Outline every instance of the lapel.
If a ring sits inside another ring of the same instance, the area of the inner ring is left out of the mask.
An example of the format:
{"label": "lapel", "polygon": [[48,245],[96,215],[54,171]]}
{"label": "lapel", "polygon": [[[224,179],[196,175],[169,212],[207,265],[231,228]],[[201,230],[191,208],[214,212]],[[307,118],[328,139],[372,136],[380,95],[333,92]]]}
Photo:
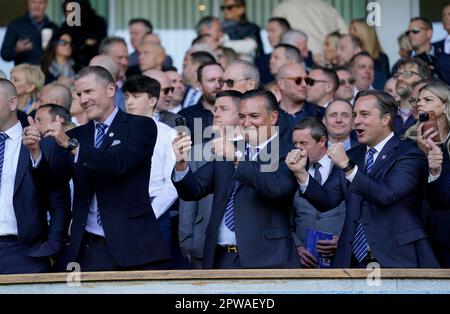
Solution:
{"label": "lapel", "polygon": [[21,148],[20,150],[18,163],[15,180],[14,187],[14,194],[16,193],[20,186],[28,170],[29,164],[31,162],[30,157],[30,153],[28,149],[22,144],[21,143]]}
{"label": "lapel", "polygon": [[400,140],[395,136],[389,140],[383,148],[379,154],[375,162],[374,167],[371,173],[371,176],[375,176],[375,175],[386,163],[393,155],[395,151],[395,149],[399,146],[400,142]]}
{"label": "lapel", "polygon": [[116,115],[108,129],[107,133],[106,133],[102,144],[100,147],[101,150],[105,150],[106,148],[110,147],[114,140],[117,139],[117,135],[120,134],[124,134],[124,127],[127,125],[124,123],[122,123],[127,121],[127,115],[120,110],[119,110]]}

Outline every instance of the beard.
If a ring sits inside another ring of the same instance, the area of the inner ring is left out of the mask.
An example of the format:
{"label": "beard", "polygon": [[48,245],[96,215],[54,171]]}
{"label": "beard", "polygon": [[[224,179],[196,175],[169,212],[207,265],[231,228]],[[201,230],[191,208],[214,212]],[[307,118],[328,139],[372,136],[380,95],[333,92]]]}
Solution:
{"label": "beard", "polygon": [[402,98],[406,98],[407,97],[411,94],[412,90],[412,89],[409,85],[405,84],[398,84],[396,87],[396,91],[398,95]]}

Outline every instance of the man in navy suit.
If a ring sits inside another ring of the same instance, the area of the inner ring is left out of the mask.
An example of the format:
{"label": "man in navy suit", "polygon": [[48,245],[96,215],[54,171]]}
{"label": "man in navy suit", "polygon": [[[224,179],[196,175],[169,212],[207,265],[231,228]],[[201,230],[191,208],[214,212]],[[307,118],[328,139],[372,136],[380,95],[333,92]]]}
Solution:
{"label": "man in navy suit", "polygon": [[[178,159],[172,179],[181,199],[190,201],[200,199],[209,194],[214,193],[211,217],[206,231],[203,261],[203,268],[285,268],[298,267],[299,263],[294,242],[291,234],[290,221],[293,199],[297,186],[295,179],[284,163],[284,159],[291,146],[279,145],[279,135],[274,129],[278,116],[276,99],[271,92],[256,90],[245,92],[241,100],[239,112],[239,122],[245,141],[231,142],[224,135],[214,140],[215,160],[207,163],[193,174],[186,161],[192,143],[190,137],[180,134],[172,145]],[[243,151],[248,151],[243,161]]]}
{"label": "man in navy suit", "polygon": [[[68,185],[59,187],[55,190],[48,190],[44,187],[38,186],[34,182],[31,174],[29,151],[22,143],[22,127],[17,117],[17,111],[18,99],[16,89],[10,81],[0,78],[0,274],[12,274],[50,272],[50,258],[57,254],[63,245],[63,239],[66,235],[70,216],[70,205],[66,200],[64,193],[68,193]],[[51,220],[48,222],[47,212]]]}
{"label": "man in navy suit", "polygon": [[46,177],[56,177],[65,181],[72,177],[74,182],[73,220],[71,228],[71,242],[67,256],[67,262],[79,262],[82,271],[105,271],[161,268],[164,260],[169,258],[169,252],[159,231],[148,193],[151,159],[157,136],[157,130],[154,121],[150,118],[127,114],[119,110],[114,104],[115,85],[110,73],[101,67],[91,66],[80,70],[75,79],[75,88],[80,98],[81,105],[86,112],[90,122],[83,126],[74,129],[66,134],[58,121],[49,125],[45,136],[55,138],[53,149],[48,158],[40,158],[40,150],[38,145],[30,145],[33,159],[36,163],[36,178],[45,183]]}
{"label": "man in navy suit", "polygon": [[447,33],[446,37],[442,40],[437,42],[432,45],[434,49],[435,57],[435,63],[436,71],[442,80],[449,84],[450,84],[450,4],[448,4],[443,8],[442,15],[442,20],[443,26]]}
{"label": "man in navy suit", "polygon": [[336,166],[343,170],[349,183],[347,193],[343,189],[338,175],[330,177],[323,187],[310,177],[305,168],[307,158],[304,151],[294,150],[287,157],[288,166],[295,174],[300,184],[299,193],[307,199],[319,210],[327,210],[334,207],[345,198],[347,210],[346,217],[333,264],[334,267],[345,268],[351,267],[364,268],[372,262],[378,262],[382,267],[397,268],[439,267],[419,216],[423,197],[423,189],[428,173],[427,161],[423,153],[410,143],[402,142],[393,134],[393,124],[397,111],[397,105],[393,97],[384,92],[374,91],[359,92],[356,98],[354,111],[355,117],[354,124],[359,142],[364,145],[357,146],[346,153],[342,143],[332,145],[327,152]]}

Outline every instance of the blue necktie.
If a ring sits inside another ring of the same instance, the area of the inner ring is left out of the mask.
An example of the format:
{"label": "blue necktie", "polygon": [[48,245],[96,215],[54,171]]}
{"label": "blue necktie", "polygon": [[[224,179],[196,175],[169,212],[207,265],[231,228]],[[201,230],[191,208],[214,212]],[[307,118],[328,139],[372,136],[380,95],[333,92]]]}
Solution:
{"label": "blue necktie", "polygon": [[233,190],[229,199],[226,206],[225,215],[225,225],[229,230],[233,232],[235,231],[234,212],[234,202],[235,196],[239,186],[239,182],[235,181],[234,183]]}
{"label": "blue necktie", "polygon": [[0,133],[0,183],[1,185],[1,181],[3,166],[4,160],[5,146],[5,142],[8,137],[9,136],[4,133]]}
{"label": "blue necktie", "polygon": [[[108,127],[108,125],[103,123],[98,123],[96,126],[97,132],[95,140],[95,148],[100,148],[100,147],[102,144],[105,136],[105,132]],[[99,226],[102,226],[102,222],[98,208],[97,209],[97,222]]]}
{"label": "blue necktie", "polygon": [[[362,224],[361,218],[360,217],[355,230],[353,248],[353,253],[356,259],[361,263],[367,255],[367,248],[368,250],[367,240]],[[365,170],[369,176],[373,169],[374,163],[374,155],[377,151],[372,147],[367,154],[367,158]]]}
{"label": "blue necktie", "polygon": [[322,184],[322,177],[320,171],[321,164],[318,162],[317,162],[313,164],[314,169],[315,169],[314,174],[314,178],[321,186]]}
{"label": "blue necktie", "polygon": [[95,148],[100,148],[101,144],[102,145],[104,138],[106,129],[108,128],[108,125],[103,123],[99,123],[96,125],[97,133],[95,140]]}

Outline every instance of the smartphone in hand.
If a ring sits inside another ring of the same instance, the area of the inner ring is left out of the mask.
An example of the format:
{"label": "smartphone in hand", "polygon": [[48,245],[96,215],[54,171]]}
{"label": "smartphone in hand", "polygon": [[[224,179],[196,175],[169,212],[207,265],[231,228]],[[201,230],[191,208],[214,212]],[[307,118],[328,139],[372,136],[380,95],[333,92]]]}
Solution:
{"label": "smartphone in hand", "polygon": [[[438,130],[436,116],[434,111],[430,111],[426,112],[423,112],[419,114],[419,121],[423,123],[422,134],[428,130],[434,128],[437,132]],[[436,143],[440,143],[441,141],[439,133],[438,134],[434,136],[431,140]]]}

